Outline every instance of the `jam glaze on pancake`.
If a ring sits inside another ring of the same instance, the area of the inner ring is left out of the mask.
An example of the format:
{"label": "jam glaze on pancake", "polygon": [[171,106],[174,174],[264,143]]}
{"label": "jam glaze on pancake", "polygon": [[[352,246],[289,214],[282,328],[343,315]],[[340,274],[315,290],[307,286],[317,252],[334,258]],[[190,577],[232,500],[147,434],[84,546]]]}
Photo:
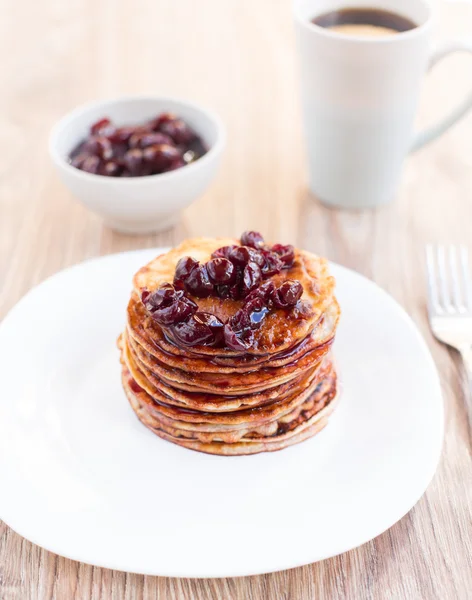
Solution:
{"label": "jam glaze on pancake", "polygon": [[[320,319],[327,306],[331,303],[335,284],[333,277],[329,275],[327,260],[301,250],[296,250],[294,265],[271,278],[276,285],[285,280],[298,280],[303,286],[302,298],[309,310],[308,318],[301,318],[296,309],[288,312],[281,309],[272,310],[267,316],[262,325],[254,334],[254,344],[246,353],[259,355],[272,354],[289,348],[306,337]],[[208,261],[215,250],[226,245],[238,244],[238,240],[229,238],[195,238],[186,241],[167,253],[159,256],[137,272],[133,281],[134,289],[139,299],[144,290],[153,291],[162,284],[173,280],[176,265],[180,258],[190,256],[202,262]],[[198,305],[200,311],[212,313],[225,323],[242,305],[242,301],[229,299],[223,300],[217,297],[198,298],[189,294],[190,298]],[[221,355],[228,356],[244,354],[237,351],[206,346],[193,346],[185,349],[190,354]]]}
{"label": "jam glaze on pancake", "polygon": [[154,359],[150,354],[144,351],[132,340],[125,335],[125,341],[134,359],[145,366],[154,376],[172,386],[179,389],[191,391],[201,391],[214,394],[239,395],[277,386],[296,377],[320,362],[329,350],[329,343],[308,353],[297,360],[282,367],[264,367],[248,373],[196,373],[182,369],[170,368]]}
{"label": "jam glaze on pancake", "polygon": [[220,373],[247,372],[259,368],[269,361],[271,367],[282,366],[297,359],[308,351],[333,340],[340,313],[339,306],[334,299],[313,329],[301,342],[281,352],[270,355],[251,355],[227,357],[189,355],[167,339],[162,330],[147,314],[142,303],[133,296],[130,300],[127,313],[128,319],[127,334],[139,345],[154,357],[169,366],[181,368],[184,363],[186,370],[196,372],[215,372]]}
{"label": "jam glaze on pancake", "polygon": [[[278,450],[302,441],[314,435],[324,427],[337,402],[337,379],[331,356],[331,349],[341,311],[334,295],[334,279],[329,275],[327,260],[296,248],[285,267],[270,278],[278,290],[281,283],[291,280],[288,286],[298,285],[298,296],[288,309],[276,308],[277,298],[265,300],[267,312],[259,327],[255,329],[249,347],[238,349],[208,345],[183,345],[173,338],[174,329],[160,326],[147,302],[145,307],[141,299],[142,292],[152,292],[165,283],[172,283],[176,265],[180,258],[189,256],[203,263],[208,261],[214,251],[224,246],[239,245],[239,240],[199,238],[188,240],[173,250],[157,257],[137,272],[133,280],[133,289],[128,306],[126,327],[118,340],[122,370],[122,385],[133,411],[143,424],[161,438],[189,449],[225,456],[249,454]],[[223,299],[211,293],[207,298],[194,297],[186,288],[186,296],[198,305],[198,311],[214,315],[225,324],[244,305],[244,300]]]}
{"label": "jam glaze on pancake", "polygon": [[274,388],[267,388],[262,391],[243,395],[235,396],[178,390],[167,384],[153,374],[141,363],[131,353],[128,345],[121,339],[119,343],[122,350],[121,361],[137,384],[141,388],[158,403],[185,409],[189,412],[207,413],[225,413],[237,411],[238,415],[245,409],[255,407],[262,407],[275,402],[283,403],[290,397],[301,395],[314,388],[322,375],[321,370],[322,366],[326,364],[326,360],[313,366],[302,374]]}

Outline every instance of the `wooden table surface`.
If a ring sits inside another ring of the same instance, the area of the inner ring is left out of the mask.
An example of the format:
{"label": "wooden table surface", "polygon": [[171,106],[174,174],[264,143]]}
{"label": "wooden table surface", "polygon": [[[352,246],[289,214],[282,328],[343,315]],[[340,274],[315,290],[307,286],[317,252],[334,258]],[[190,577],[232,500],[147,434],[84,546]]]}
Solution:
{"label": "wooden table surface", "polygon": [[[182,580],[140,576],[96,568],[56,556],[30,543],[0,523],[0,599],[222,599],[226,600],[307,599],[466,599],[472,597],[472,471],[458,358],[433,340],[426,321],[423,252],[425,241],[463,242],[472,249],[472,114],[441,139],[408,159],[396,202],[381,210],[351,213],[323,208],[308,192],[289,0],[205,0],[201,1],[127,0],[21,1],[1,0],[1,46],[0,143],[3,150],[0,168],[0,317],[31,287],[62,268],[93,256],[124,250],[175,243],[190,235],[236,235],[248,228],[260,230],[269,239],[291,242],[325,255],[374,279],[404,306],[426,337],[440,371],[446,408],[446,430],[442,460],[432,484],[413,510],[390,530],[364,546],[333,559],[289,571],[248,578],[211,580]],[[75,105],[99,97],[142,92],[187,97],[219,111],[228,128],[228,147],[216,182],[183,216],[180,224],[172,231],[153,236],[129,237],[105,229],[99,219],[74,202],[54,174],[47,152],[47,135],[52,124]],[[456,56],[439,66],[426,82],[420,109],[420,124],[430,123],[472,86],[471,57]],[[443,9],[439,37],[469,34],[472,28],[472,5],[454,5]]]}

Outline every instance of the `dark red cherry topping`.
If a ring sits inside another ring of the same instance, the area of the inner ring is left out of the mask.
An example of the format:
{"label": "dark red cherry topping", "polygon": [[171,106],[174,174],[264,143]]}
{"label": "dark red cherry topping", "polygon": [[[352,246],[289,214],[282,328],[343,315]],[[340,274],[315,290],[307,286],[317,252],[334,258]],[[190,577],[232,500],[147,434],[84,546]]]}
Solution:
{"label": "dark red cherry topping", "polygon": [[141,299],[147,310],[151,312],[161,307],[170,305],[175,297],[176,290],[172,284],[164,283],[152,293],[147,290],[144,290],[141,295]]}
{"label": "dark red cherry topping", "polygon": [[92,125],[90,129],[90,133],[94,136],[99,135],[105,130],[111,127],[111,121],[107,118],[103,118]]}
{"label": "dark red cherry topping", "polygon": [[137,148],[133,148],[126,152],[123,158],[123,163],[125,168],[130,176],[147,175],[151,174],[151,170],[150,166],[146,163],[144,159],[143,150]]}
{"label": "dark red cherry topping", "polygon": [[264,263],[264,258],[262,254],[258,251],[250,247],[246,246],[234,246],[228,255],[228,259],[236,265],[236,266],[243,267],[249,263],[250,261],[255,262],[258,266],[262,266]]}
{"label": "dark red cherry topping", "polygon": [[280,273],[284,266],[283,262],[282,262],[277,254],[269,251],[263,253],[264,262],[261,269],[264,279]]}
{"label": "dark red cherry topping", "polygon": [[214,315],[210,313],[204,312],[198,312],[194,314],[194,319],[210,328],[215,338],[215,341],[221,341],[223,334],[224,323],[218,318]]}
{"label": "dark red cherry topping", "polygon": [[258,287],[252,291],[250,293],[246,298],[246,302],[248,303],[257,298],[262,300],[265,304],[269,304],[270,299],[271,301],[272,294],[275,289],[275,285],[273,281],[269,280],[270,281],[265,282]]}
{"label": "dark red cherry topping", "polygon": [[262,247],[264,244],[264,240],[263,236],[259,233],[254,231],[245,231],[241,236],[241,245],[246,246],[252,247],[257,249]]}
{"label": "dark red cherry topping", "polygon": [[195,296],[203,298],[211,295],[214,290],[214,286],[210,281],[206,265],[200,265],[191,271],[185,282],[185,288],[187,292]]}
{"label": "dark red cherry topping", "polygon": [[[223,324],[215,317],[206,313],[200,313],[196,312],[186,321],[178,324],[173,328],[173,332],[176,339],[184,345],[208,345],[215,342],[219,333],[215,334],[214,329],[218,330],[223,328]],[[211,320],[209,317],[213,317]]]}
{"label": "dark red cherry topping", "polygon": [[[271,248],[265,245],[262,236],[255,231],[244,232],[241,238],[242,245],[225,246],[214,251],[210,260],[203,265],[191,257],[183,257],[177,263],[174,278],[174,285],[164,284],[151,294],[147,289],[142,292],[142,301],[153,319],[162,326],[166,327],[177,343],[189,346],[200,345],[223,345],[242,352],[247,351],[254,343],[254,333],[261,325],[274,307],[292,311],[292,318],[299,319],[308,318],[312,313],[309,303],[301,301],[303,290],[301,283],[295,280],[282,281],[278,286],[269,278],[294,264],[294,246],[277,244]],[[198,306],[187,294],[202,298],[212,295],[224,299],[242,300],[240,309],[225,323],[211,313],[199,311]],[[143,155],[158,145],[142,146],[145,138],[136,136],[133,142],[134,147],[126,153],[135,152]],[[155,126],[159,132],[163,125],[173,123],[176,119],[170,116]],[[93,157],[100,161],[99,156]]]}
{"label": "dark red cherry topping", "polygon": [[129,144],[130,148],[139,148],[143,149],[150,146],[164,144],[169,145],[173,145],[171,138],[163,133],[150,131],[145,130],[140,132],[133,133],[129,138]]}
{"label": "dark red cherry topping", "polygon": [[148,146],[143,149],[143,159],[147,167],[152,172],[160,173],[172,170],[172,164],[180,159],[180,153],[178,149],[172,145],[163,143]]}
{"label": "dark red cherry topping", "polygon": [[159,131],[164,133],[174,140],[174,143],[180,145],[185,144],[189,144],[196,136],[195,132],[181,119],[175,118],[172,120],[167,120],[159,125]]}
{"label": "dark red cherry topping", "polygon": [[86,172],[93,174],[98,174],[102,164],[100,159],[98,156],[90,155],[85,157],[81,164],[80,169]]}
{"label": "dark red cherry topping", "polygon": [[141,298],[146,308],[153,319],[161,325],[172,325],[185,320],[197,311],[197,305],[181,291],[176,290],[171,284],[164,284],[152,293],[144,291]]}
{"label": "dark red cherry topping", "polygon": [[190,257],[183,257],[177,263],[175,272],[174,277],[174,285],[180,289],[184,289],[186,282],[191,272],[194,269],[199,266],[199,262],[194,259]]}
{"label": "dark red cherry topping", "polygon": [[245,246],[234,246],[228,255],[228,259],[237,266],[244,267],[251,259],[250,248]]}
{"label": "dark red cherry topping", "polygon": [[231,245],[229,246],[225,246],[218,249],[211,254],[212,258],[226,258],[228,259],[230,254],[233,249],[239,247],[235,245]]}
{"label": "dark red cherry topping", "polygon": [[292,266],[294,261],[294,246],[290,245],[275,244],[272,248],[272,252],[278,255],[278,256],[284,265],[285,268],[288,268]]}
{"label": "dark red cherry topping", "polygon": [[207,150],[202,140],[189,125],[175,115],[164,113],[146,123],[134,126],[115,127],[108,118],[101,119],[91,126],[89,136],[75,147],[69,156],[70,164],[77,168],[94,174],[117,177],[130,177],[152,175],[171,171],[183,167],[189,162],[193,162],[205,154]]}
{"label": "dark red cherry topping", "polygon": [[233,282],[236,277],[236,271],[232,262],[225,258],[212,258],[206,265],[210,279],[216,284],[227,284]]}
{"label": "dark red cherry topping", "polygon": [[161,325],[169,326],[184,321],[196,311],[198,307],[193,301],[185,296],[176,299],[168,306],[157,310],[152,314],[152,318]]}
{"label": "dark red cherry topping", "polygon": [[248,262],[244,269],[243,275],[243,279],[241,289],[242,295],[245,296],[254,289],[259,286],[262,280],[262,276],[260,267],[254,262]]}
{"label": "dark red cherry topping", "polygon": [[224,339],[225,343],[229,348],[240,351],[245,351],[250,348],[253,342],[253,336],[251,331],[245,333],[241,332],[234,331],[228,323],[224,327]]}
{"label": "dark red cherry topping", "polygon": [[291,280],[287,280],[278,287],[272,294],[272,300],[275,306],[282,308],[290,308],[296,305],[303,293],[303,287],[299,281]]}

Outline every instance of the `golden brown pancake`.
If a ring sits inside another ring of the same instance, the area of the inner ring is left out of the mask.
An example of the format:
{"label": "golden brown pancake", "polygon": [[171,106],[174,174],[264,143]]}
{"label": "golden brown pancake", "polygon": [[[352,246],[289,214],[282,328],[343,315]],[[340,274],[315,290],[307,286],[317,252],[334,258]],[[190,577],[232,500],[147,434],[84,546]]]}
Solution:
{"label": "golden brown pancake", "polygon": [[314,402],[319,402],[331,388],[335,378],[332,364],[328,361],[318,373],[316,378],[307,385],[304,390],[294,390],[284,399],[280,399],[268,404],[228,413],[222,412],[214,413],[180,408],[158,401],[139,386],[126,366],[123,367],[123,377],[128,378],[125,383],[134,393],[139,395],[149,414],[156,418],[180,428],[199,431],[215,431],[254,428],[273,421],[279,421],[288,414],[292,414],[294,410],[302,405],[310,398]]}
{"label": "golden brown pancake", "polygon": [[180,369],[171,367],[159,362],[127,336],[126,331],[124,337],[131,354],[137,363],[146,367],[154,376],[175,388],[190,391],[229,395],[239,395],[274,387],[291,380],[319,363],[329,350],[329,344],[307,353],[297,360],[282,367],[265,367],[246,373],[199,373],[185,370],[185,362]]}
{"label": "golden brown pancake", "polygon": [[246,408],[264,406],[275,401],[283,401],[289,396],[303,393],[306,388],[314,385],[322,367],[319,363],[302,375],[276,387],[266,389],[262,391],[238,396],[231,396],[179,390],[168,385],[154,375],[143,365],[136,362],[127,345],[122,342],[122,363],[126,366],[135,382],[147,392],[157,402],[186,409],[207,412],[226,412],[239,411]]}
{"label": "golden brown pancake", "polygon": [[263,423],[251,423],[246,427],[228,428],[215,423],[214,425],[189,423],[168,418],[159,413],[150,397],[142,390],[132,388],[129,372],[123,369],[123,385],[128,398],[139,419],[159,436],[172,441],[177,444],[216,454],[248,454],[273,449],[280,449],[306,438],[300,433],[307,429],[313,434],[319,429],[314,426],[328,416],[333,409],[336,396],[336,377],[332,370],[320,383],[312,394],[297,406],[281,415],[274,406],[274,418]]}

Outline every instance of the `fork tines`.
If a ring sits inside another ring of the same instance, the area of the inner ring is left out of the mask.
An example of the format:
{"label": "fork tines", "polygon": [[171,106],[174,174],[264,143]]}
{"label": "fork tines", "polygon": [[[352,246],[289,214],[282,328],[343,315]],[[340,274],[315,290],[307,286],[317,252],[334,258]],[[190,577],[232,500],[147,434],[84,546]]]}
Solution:
{"label": "fork tines", "polygon": [[428,277],[429,307],[432,314],[452,314],[469,315],[472,311],[472,302],[471,283],[469,273],[469,259],[467,249],[463,246],[454,246],[434,245],[428,244],[426,248],[426,253]]}

